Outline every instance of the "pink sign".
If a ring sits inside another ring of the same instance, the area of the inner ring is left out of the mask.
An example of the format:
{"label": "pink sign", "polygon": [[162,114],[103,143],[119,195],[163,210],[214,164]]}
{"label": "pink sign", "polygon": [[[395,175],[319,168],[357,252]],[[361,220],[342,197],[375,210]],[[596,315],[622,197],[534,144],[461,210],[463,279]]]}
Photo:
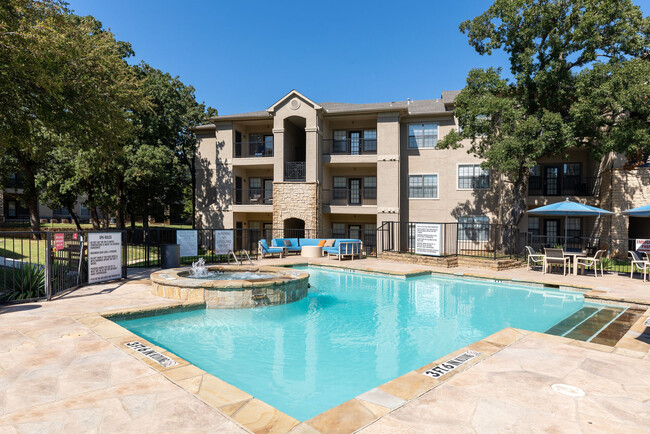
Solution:
{"label": "pink sign", "polygon": [[78,232],[77,234],[76,232],[72,234],[72,240],[78,240]]}
{"label": "pink sign", "polygon": [[646,252],[650,252],[650,239],[636,239],[636,251]]}
{"label": "pink sign", "polygon": [[64,235],[63,233],[56,233],[54,239],[55,237],[55,246],[56,250],[63,250],[65,246]]}

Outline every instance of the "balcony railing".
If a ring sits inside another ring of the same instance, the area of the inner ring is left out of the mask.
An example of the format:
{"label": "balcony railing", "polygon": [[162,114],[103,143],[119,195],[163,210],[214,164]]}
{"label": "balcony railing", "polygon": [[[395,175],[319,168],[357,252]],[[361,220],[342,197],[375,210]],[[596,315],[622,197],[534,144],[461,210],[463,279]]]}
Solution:
{"label": "balcony railing", "polygon": [[306,178],[306,164],[303,160],[303,162],[285,162],[285,166],[284,179],[288,181],[304,181]]}
{"label": "balcony railing", "polygon": [[377,154],[377,139],[357,138],[349,138],[345,139],[323,139],[326,144],[326,149],[332,150],[329,153],[336,155],[352,155],[373,154]]}
{"label": "balcony railing", "polygon": [[250,189],[233,189],[233,203],[239,205],[269,205],[273,203],[273,193],[271,189],[255,188]]}
{"label": "balcony railing", "polygon": [[557,178],[550,178],[542,179],[542,177],[530,177],[529,182],[529,187],[528,196],[594,196],[598,194],[600,183],[600,177],[587,177],[565,176],[561,176]]}
{"label": "balcony railing", "polygon": [[328,205],[343,206],[348,206],[377,205],[377,191],[375,186],[371,188],[367,188],[349,189],[343,188],[323,189],[323,203]]}
{"label": "balcony railing", "polygon": [[267,157],[273,157],[274,150],[272,143],[252,142],[236,142],[235,145],[235,154],[234,152],[236,158],[244,158]]}

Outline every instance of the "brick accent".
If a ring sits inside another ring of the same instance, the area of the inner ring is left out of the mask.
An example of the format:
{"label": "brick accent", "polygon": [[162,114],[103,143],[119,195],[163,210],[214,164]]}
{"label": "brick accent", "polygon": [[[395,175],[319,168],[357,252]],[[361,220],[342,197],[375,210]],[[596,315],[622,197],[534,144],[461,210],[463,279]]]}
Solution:
{"label": "brick accent", "polygon": [[[610,224],[602,225],[610,230],[604,231],[603,236],[610,236],[614,239],[627,239],[629,234],[629,218],[619,212],[628,209],[650,204],[650,168],[643,167],[632,170],[626,170],[621,168],[611,169],[603,175],[603,192],[602,203],[605,208],[617,213],[607,218]],[[612,241],[611,251],[614,256],[627,257],[628,244],[624,241],[617,242]]]}
{"label": "brick accent", "polygon": [[291,218],[302,219],[305,223],[305,229],[321,229],[322,213],[320,194],[320,187],[318,183],[302,182],[273,182],[273,228],[283,228],[285,220]]}
{"label": "brick accent", "polygon": [[454,268],[461,267],[485,269],[500,271],[515,268],[519,268],[526,265],[522,262],[512,259],[493,259],[473,257],[454,256],[446,257],[441,257],[418,255],[406,253],[386,252],[380,252],[378,258],[401,262],[433,266],[443,268]]}

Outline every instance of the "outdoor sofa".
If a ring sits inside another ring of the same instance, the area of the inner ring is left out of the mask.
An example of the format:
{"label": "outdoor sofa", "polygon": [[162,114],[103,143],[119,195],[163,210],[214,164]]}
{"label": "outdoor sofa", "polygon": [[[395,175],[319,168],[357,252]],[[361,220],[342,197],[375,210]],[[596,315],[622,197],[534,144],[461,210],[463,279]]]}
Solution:
{"label": "outdoor sofa", "polygon": [[318,246],[329,240],[334,240],[333,246],[322,246],[323,253],[329,257],[333,256],[340,260],[346,257],[353,259],[356,257],[360,258],[363,252],[363,242],[359,239],[332,239],[298,238],[278,238],[272,240],[272,248],[285,249],[287,253],[300,253],[303,246]]}

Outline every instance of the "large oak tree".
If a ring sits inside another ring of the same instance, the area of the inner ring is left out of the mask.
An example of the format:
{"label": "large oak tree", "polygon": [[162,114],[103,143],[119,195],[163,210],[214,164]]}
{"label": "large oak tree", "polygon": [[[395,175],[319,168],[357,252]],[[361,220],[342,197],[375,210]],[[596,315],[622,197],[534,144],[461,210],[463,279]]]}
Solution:
{"label": "large oak tree", "polygon": [[471,141],[467,151],[485,160],[483,166],[501,175],[511,186],[512,200],[505,202],[512,205],[505,216],[505,223],[517,225],[526,206],[527,184],[530,170],[540,158],[552,155],[563,156],[570,147],[588,147],[596,159],[613,150],[628,155],[632,165],[639,156],[650,151],[650,85],[650,20],[629,0],[497,0],[484,13],[460,25],[460,30],[468,36],[470,45],[480,54],[489,55],[496,49],[508,53],[510,77],[504,77],[501,68],[476,69],[470,70],[465,87],[455,99],[455,112],[460,128],[445,137],[438,145],[440,149],[461,147],[465,139]]}

